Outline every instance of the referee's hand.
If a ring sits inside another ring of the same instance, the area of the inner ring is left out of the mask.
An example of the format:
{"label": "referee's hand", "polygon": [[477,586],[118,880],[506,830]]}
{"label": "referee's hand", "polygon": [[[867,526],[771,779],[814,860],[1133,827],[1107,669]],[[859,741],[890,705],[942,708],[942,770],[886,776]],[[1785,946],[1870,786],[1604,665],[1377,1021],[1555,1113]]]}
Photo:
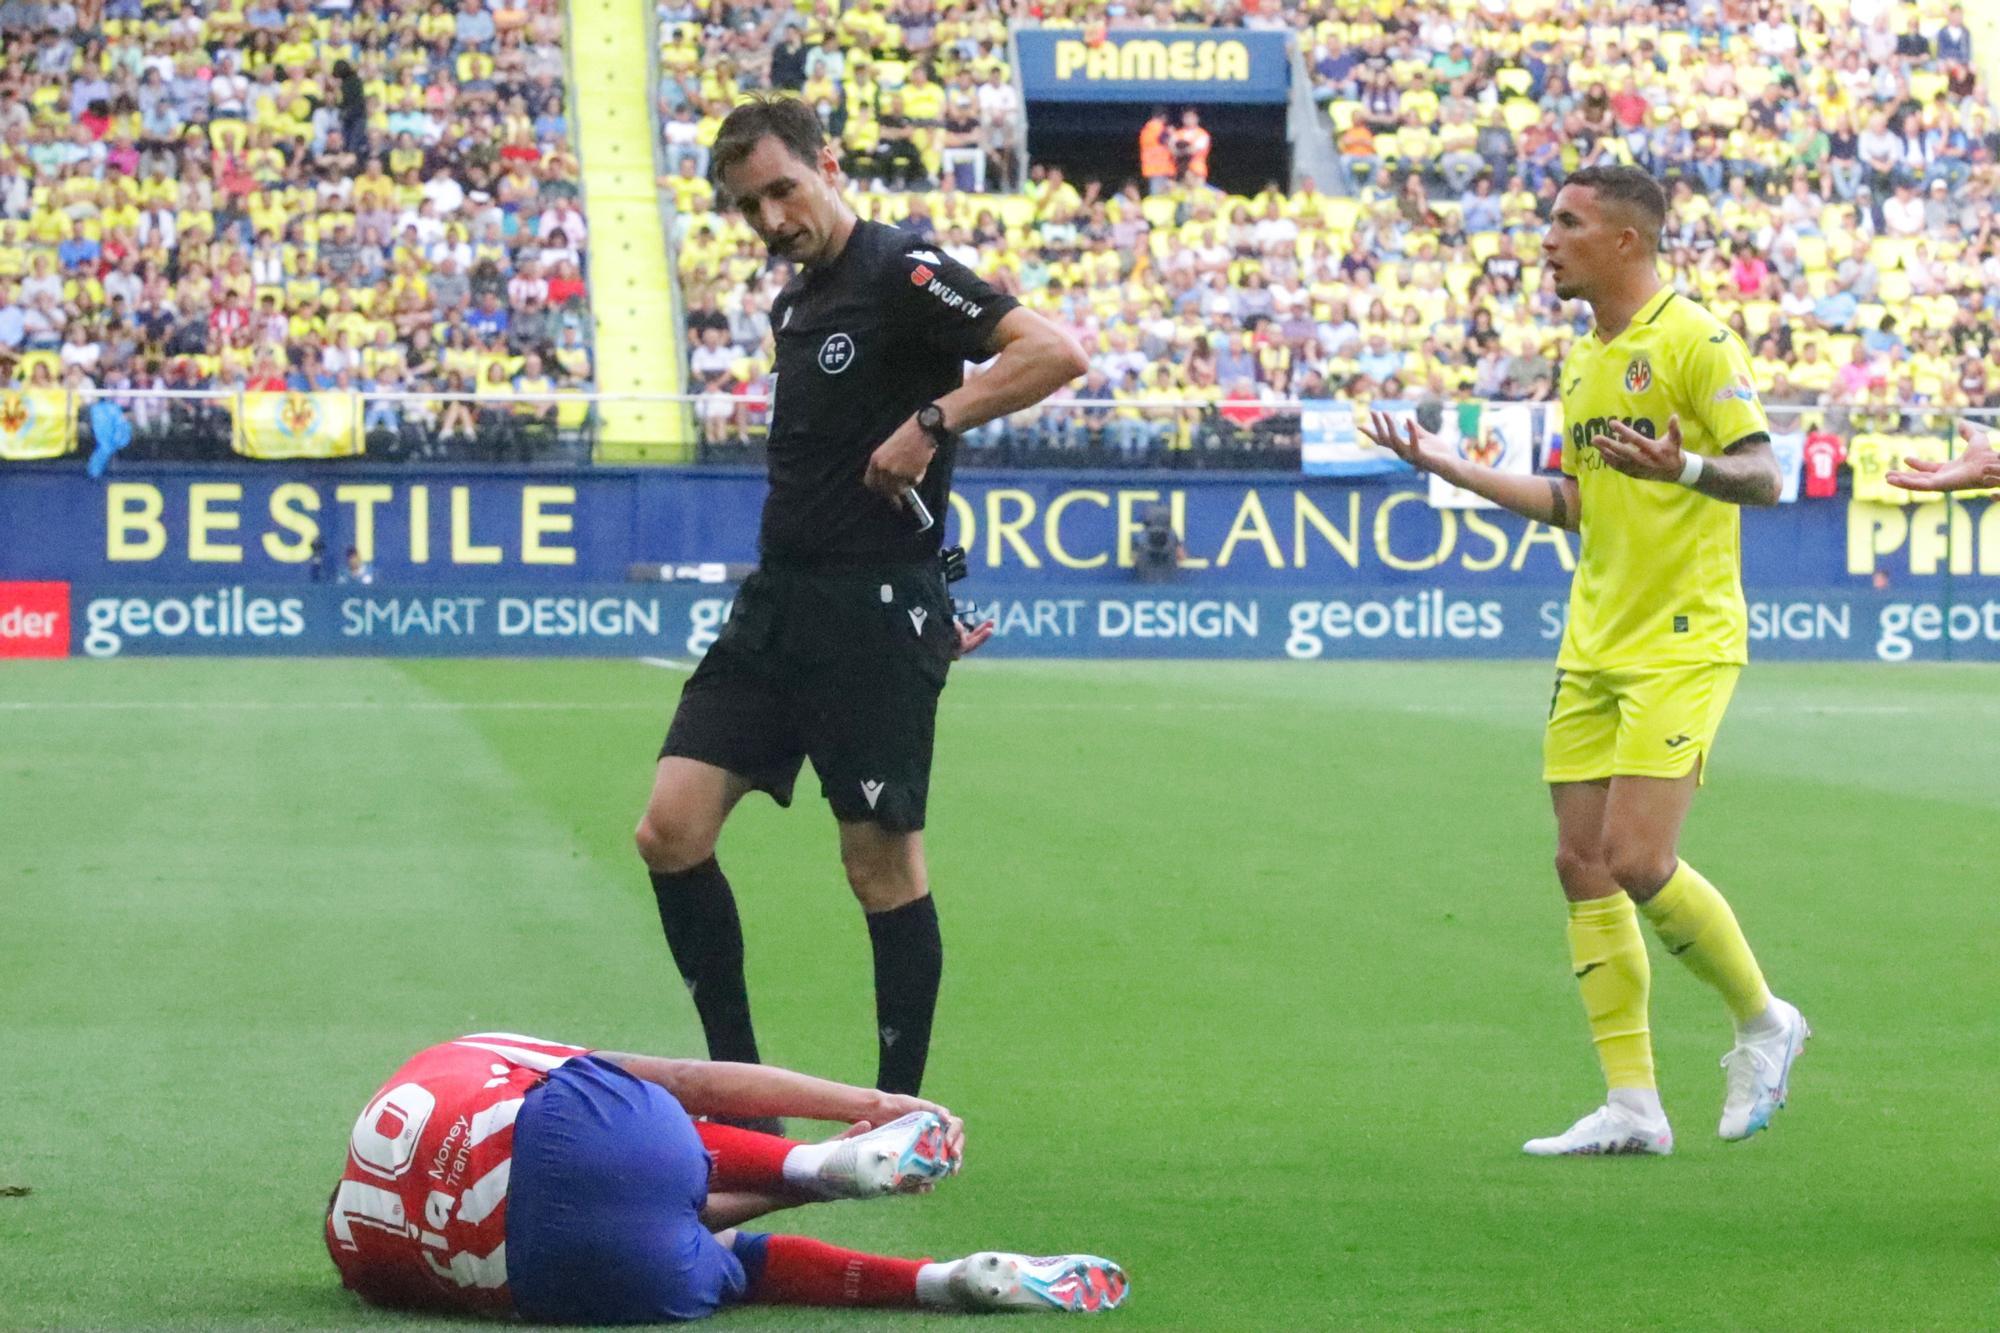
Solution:
{"label": "referee's hand", "polygon": [[992,637],[996,628],[996,621],[990,620],[977,624],[968,624],[965,620],[954,618],[953,623],[956,639],[952,656],[954,660],[961,659],[976,651]]}
{"label": "referee's hand", "polygon": [[920,485],[934,454],[931,437],[918,426],[913,414],[873,451],[863,479],[866,487],[900,503],[903,490]]}

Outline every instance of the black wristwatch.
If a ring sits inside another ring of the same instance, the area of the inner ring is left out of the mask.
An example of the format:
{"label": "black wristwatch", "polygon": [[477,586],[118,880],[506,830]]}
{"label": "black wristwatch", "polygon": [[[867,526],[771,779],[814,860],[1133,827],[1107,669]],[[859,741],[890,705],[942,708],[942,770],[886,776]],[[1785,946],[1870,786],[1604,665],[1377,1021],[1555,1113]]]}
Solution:
{"label": "black wristwatch", "polygon": [[957,435],[947,426],[944,411],[936,402],[923,406],[916,414],[916,423],[932,440],[934,448],[941,448],[956,441]]}

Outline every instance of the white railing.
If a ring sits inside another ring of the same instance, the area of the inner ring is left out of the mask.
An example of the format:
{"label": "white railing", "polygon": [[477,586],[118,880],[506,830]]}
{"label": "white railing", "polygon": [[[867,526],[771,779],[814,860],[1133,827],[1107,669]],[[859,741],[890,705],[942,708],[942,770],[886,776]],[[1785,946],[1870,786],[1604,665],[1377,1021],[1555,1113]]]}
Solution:
{"label": "white railing", "polygon": [[[38,386],[0,390],[0,458],[51,457],[94,446],[90,409],[101,400],[118,405],[133,433],[134,458],[197,461],[245,454],[259,457],[364,455],[381,461],[530,462],[573,466],[638,456],[661,461],[749,461],[758,457],[773,401],[768,393],[734,394],[550,391],[332,390],[323,394],[257,393],[248,390]],[[1096,398],[1071,390],[1023,412],[968,432],[966,460],[1033,466],[1296,466],[1302,438],[1321,428],[1329,400],[1195,399],[1161,396]],[[2000,408],[1957,408],[1927,402],[1766,404],[1779,432],[1826,428],[1842,436],[1868,434],[1938,439],[1949,437],[1960,420],[2000,422]],[[677,404],[676,433],[643,452],[598,449],[598,408],[611,403]],[[62,394],[67,447],[39,453],[8,448],[8,398]],[[338,416],[318,418],[322,434],[345,432],[344,447],[287,454],[244,437],[261,430],[267,440],[288,409],[300,424],[337,396]],[[1473,400],[1403,399],[1372,404],[1398,413],[1415,410],[1432,426],[1436,416],[1466,405],[1519,408],[1519,403]],[[1529,403],[1536,451],[1560,430],[1559,403]],[[1357,417],[1371,405],[1353,404]]]}

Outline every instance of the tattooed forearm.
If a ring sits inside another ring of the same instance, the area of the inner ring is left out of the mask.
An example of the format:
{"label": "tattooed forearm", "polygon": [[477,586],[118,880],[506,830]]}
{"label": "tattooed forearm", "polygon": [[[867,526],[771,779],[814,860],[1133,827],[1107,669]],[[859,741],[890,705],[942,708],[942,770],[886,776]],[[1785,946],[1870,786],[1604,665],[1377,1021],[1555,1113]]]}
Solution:
{"label": "tattooed forearm", "polygon": [[1774,453],[1767,437],[1757,436],[1733,446],[1722,455],[1705,457],[1703,472],[1692,488],[1710,498],[1745,506],[1766,506],[1778,504],[1782,493],[1782,480]]}

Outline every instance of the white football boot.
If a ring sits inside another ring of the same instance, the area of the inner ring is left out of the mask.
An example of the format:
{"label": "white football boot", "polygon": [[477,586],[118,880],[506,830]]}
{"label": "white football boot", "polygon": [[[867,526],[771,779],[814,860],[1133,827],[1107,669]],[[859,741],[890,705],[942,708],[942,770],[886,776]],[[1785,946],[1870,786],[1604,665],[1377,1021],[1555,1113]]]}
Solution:
{"label": "white football boot", "polygon": [[1024,1310],[1088,1314],[1106,1312],[1123,1304],[1130,1286],[1122,1269],[1110,1260],[1085,1254],[1039,1257],[997,1252],[980,1252],[955,1262],[949,1277],[949,1287],[962,1309],[976,1311]]}
{"label": "white football boot", "polygon": [[858,1136],[821,1145],[827,1151],[812,1173],[811,1186],[827,1199],[861,1199],[929,1190],[937,1181],[958,1171],[962,1160],[951,1144],[946,1121],[933,1111],[913,1112]]}
{"label": "white football boot", "polygon": [[1522,1149],[1534,1156],[1667,1155],[1673,1151],[1673,1135],[1666,1118],[1648,1119],[1624,1106],[1606,1104],[1585,1116],[1562,1134],[1529,1140]]}
{"label": "white football boot", "polygon": [[1809,1025],[1794,1005],[1773,997],[1770,1010],[1777,1021],[1775,1029],[1766,1034],[1739,1037],[1734,1047],[1722,1058],[1721,1065],[1726,1072],[1726,1097],[1718,1128],[1718,1136],[1731,1142],[1746,1139],[1768,1126],[1775,1111],[1786,1105],[1789,1070],[1811,1034]]}

